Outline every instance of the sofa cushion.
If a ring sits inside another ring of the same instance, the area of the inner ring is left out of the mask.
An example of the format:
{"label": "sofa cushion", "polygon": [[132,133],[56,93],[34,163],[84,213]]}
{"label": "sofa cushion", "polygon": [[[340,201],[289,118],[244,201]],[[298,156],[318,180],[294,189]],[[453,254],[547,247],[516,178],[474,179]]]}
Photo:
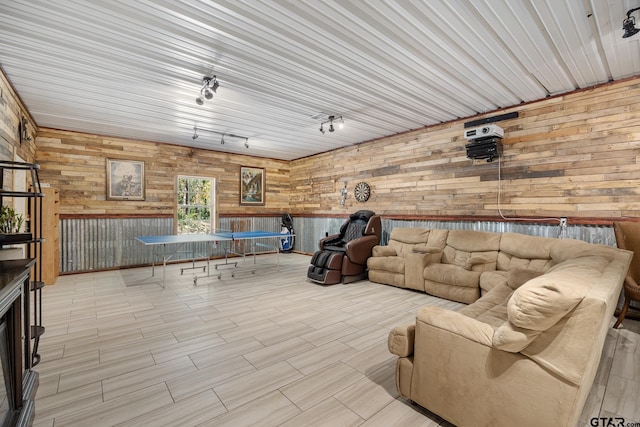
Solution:
{"label": "sofa cushion", "polygon": [[508,321],[496,328],[492,341],[494,347],[503,351],[516,352],[522,351],[545,331],[551,328],[573,310],[583,299],[587,294],[593,282],[598,280],[609,261],[601,256],[582,256],[556,265],[543,274],[535,270],[521,269],[512,269],[507,278],[508,286],[515,288],[507,304]]}
{"label": "sofa cushion", "polygon": [[510,322],[517,327],[540,331],[546,330],[563,317],[579,303],[585,294],[581,286],[575,284],[564,274],[548,274],[531,280],[517,289],[508,303],[508,312]]}
{"label": "sofa cushion", "polygon": [[416,244],[413,249],[412,251],[417,253],[430,254],[442,254],[443,247],[438,247],[428,246],[430,245],[426,243],[422,243],[420,244]]}
{"label": "sofa cushion", "polygon": [[497,271],[492,271],[482,272],[479,283],[481,289],[483,294],[486,293],[494,288],[499,285],[507,285],[507,280],[508,272],[496,270]]}
{"label": "sofa cushion", "polygon": [[500,233],[483,232],[467,230],[451,230],[449,232],[443,252],[441,262],[445,264],[453,264],[464,268],[471,269],[474,264],[473,259],[484,258],[483,262],[476,264],[489,264],[489,266],[479,266],[478,271],[485,271],[495,269],[495,264],[498,254],[500,239]]}
{"label": "sofa cushion", "polygon": [[614,259],[616,255],[614,251],[611,251],[611,247],[603,245],[597,245],[578,240],[570,239],[562,239],[557,241],[552,247],[550,253],[552,259],[555,264],[558,264],[570,259],[580,258],[590,256],[598,256],[609,262]]}
{"label": "sofa cushion", "polygon": [[534,269],[516,267],[506,271],[499,271],[501,270],[483,272],[480,277],[480,286],[483,295],[499,285],[507,285],[512,289],[516,289],[527,281],[544,273],[545,271]]}
{"label": "sofa cushion", "polygon": [[507,311],[507,303],[514,290],[505,285],[498,285],[489,292],[484,295],[473,303],[460,309],[459,312],[467,316],[488,324],[496,328],[500,326],[506,322],[508,318]]}
{"label": "sofa cushion", "polygon": [[401,256],[412,251],[416,244],[428,242],[430,231],[431,230],[422,228],[393,228],[390,235],[387,245],[395,250],[397,255]]}
{"label": "sofa cushion", "polygon": [[525,268],[511,268],[507,273],[507,285],[512,289],[516,289],[528,281],[537,277],[543,274],[543,272],[538,270],[531,269]]}
{"label": "sofa cushion", "polygon": [[393,240],[405,243],[413,244],[422,243],[426,243],[428,240],[429,234],[431,230],[424,228],[410,228],[396,227],[392,229],[390,235],[389,240]]}
{"label": "sofa cushion", "polygon": [[450,230],[448,234],[446,244],[460,250],[471,252],[492,251],[496,251],[500,249],[501,233],[486,232],[470,230]]}
{"label": "sofa cushion", "polygon": [[424,279],[448,285],[467,287],[479,287],[479,280],[481,272],[467,270],[464,268],[456,265],[446,264],[431,264],[424,268],[423,275]]}
{"label": "sofa cushion", "polygon": [[515,290],[508,304],[509,321],[516,327],[537,331],[543,331],[549,328],[572,310],[584,297],[590,288],[591,282],[599,277],[609,261],[599,256],[588,256],[568,260],[551,268],[547,273],[530,280]]}
{"label": "sofa cushion", "polygon": [[521,351],[534,341],[542,332],[514,326],[511,322],[506,322],[495,330],[492,340],[492,346],[499,350],[516,353]]}
{"label": "sofa cushion", "polygon": [[503,233],[500,242],[500,252],[497,261],[497,269],[505,271],[516,267],[544,271],[550,267],[553,263],[551,253],[551,247],[559,240],[550,238],[546,238],[515,233]]}

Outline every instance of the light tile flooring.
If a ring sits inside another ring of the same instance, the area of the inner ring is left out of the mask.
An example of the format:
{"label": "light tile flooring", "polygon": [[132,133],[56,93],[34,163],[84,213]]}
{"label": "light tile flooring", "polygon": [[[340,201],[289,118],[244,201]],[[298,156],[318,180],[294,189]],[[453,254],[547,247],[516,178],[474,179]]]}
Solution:
{"label": "light tile flooring", "polygon": [[[273,266],[263,267],[274,260],[273,254],[257,257],[262,270],[238,273],[234,278],[224,269],[222,279],[202,276],[194,287],[192,270],[180,275],[180,264],[167,267],[166,289],[158,285],[159,270],[152,279],[149,268],[61,276],[56,285],[44,288],[43,305],[46,330],[40,345],[40,385],[37,393],[35,426],[247,426],[251,425],[320,426],[428,426],[449,425],[438,417],[398,397],[394,383],[395,357],[386,350],[386,336],[394,325],[412,321],[418,308],[427,304],[459,309],[460,304],[401,289],[363,281],[345,285],[321,286],[305,280],[310,257],[298,254],[281,254],[279,271]],[[623,329],[610,331],[595,384],[583,414],[581,425],[587,425],[591,416],[623,416],[627,422],[640,421],[640,321],[625,321]]]}

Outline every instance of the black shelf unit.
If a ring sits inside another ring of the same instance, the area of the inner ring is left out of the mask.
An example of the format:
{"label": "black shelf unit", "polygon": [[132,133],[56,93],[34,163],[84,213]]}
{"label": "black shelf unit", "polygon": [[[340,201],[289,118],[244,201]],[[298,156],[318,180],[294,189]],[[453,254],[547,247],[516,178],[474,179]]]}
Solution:
{"label": "black shelf unit", "polygon": [[[24,290],[24,328],[23,332],[25,336],[24,363],[25,369],[35,366],[40,362],[40,356],[38,352],[40,337],[46,332],[42,322],[42,289],[45,285],[42,281],[42,244],[44,240],[41,236],[43,211],[42,210],[42,199],[44,195],[41,188],[39,177],[39,164],[9,161],[0,161],[0,205],[4,204],[5,198],[22,198],[27,200],[26,206],[27,210],[24,225],[24,232],[12,235],[0,234],[0,247],[11,245],[24,245],[26,258],[37,260],[32,268],[30,283]],[[6,171],[24,171],[27,178],[26,191],[18,191],[4,190]]]}

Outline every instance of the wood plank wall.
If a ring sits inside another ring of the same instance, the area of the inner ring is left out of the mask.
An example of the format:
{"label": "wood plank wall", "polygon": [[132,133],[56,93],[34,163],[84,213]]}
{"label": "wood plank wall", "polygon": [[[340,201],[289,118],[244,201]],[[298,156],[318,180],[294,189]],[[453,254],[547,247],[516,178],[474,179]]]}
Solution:
{"label": "wood plank wall", "polygon": [[[132,216],[173,215],[175,210],[176,181],[178,175],[200,176],[216,178],[218,185],[218,211],[225,214],[279,214],[289,208],[289,163],[284,161],[204,150],[152,142],[109,137],[41,128],[38,133],[36,160],[41,166],[41,180],[60,190],[60,215],[89,215]],[[115,201],[106,199],[106,159],[119,159],[145,161],[146,196],[144,201]],[[266,171],[265,207],[247,207],[239,205],[239,178],[240,166],[264,167]]]}
{"label": "wood plank wall", "polygon": [[[640,79],[634,78],[514,107],[472,118],[476,119],[517,111],[520,117],[496,123],[505,129],[504,154],[500,163],[466,159],[464,125],[469,118],[409,132],[298,160],[291,162],[291,210],[300,214],[325,214],[346,213],[361,209],[369,209],[388,216],[451,217],[486,217],[501,220],[497,201],[504,216],[522,218],[569,217],[569,222],[584,222],[588,219],[609,219],[640,216],[640,101]],[[354,185],[363,180],[371,186],[373,196],[365,203],[358,203],[353,196]],[[340,206],[340,191],[346,180],[349,194],[344,207]]]}
{"label": "wood plank wall", "polygon": [[[62,214],[173,214],[175,177],[179,174],[198,174],[214,176],[220,180],[219,214],[271,214],[285,211],[304,216],[339,216],[360,209],[369,209],[389,217],[408,218],[485,218],[501,220],[498,205],[499,187],[501,212],[506,217],[529,218],[568,217],[570,222],[608,221],[622,217],[640,217],[640,163],[640,78],[633,78],[469,118],[425,128],[289,162],[171,146],[151,142],[113,138],[47,129],[38,130],[36,161],[42,165],[41,179],[60,189]],[[466,159],[463,123],[468,120],[517,111],[520,117],[496,123],[505,129],[504,154],[500,163]],[[147,183],[146,200],[142,202],[105,201],[105,158],[145,160]],[[240,165],[266,167],[266,207],[240,207],[238,203],[238,175]],[[353,196],[354,185],[362,180],[370,184],[373,194],[367,203],[357,203]],[[349,194],[344,207],[340,206],[340,191],[346,180]]]}
{"label": "wood plank wall", "polygon": [[[11,86],[3,71],[0,68],[0,160],[6,160],[13,161],[16,155],[28,162],[32,162],[34,158],[36,147],[36,136],[37,130],[34,121],[24,106],[21,100]],[[27,131],[31,141],[21,140],[20,135],[20,123],[23,117],[27,120]]]}

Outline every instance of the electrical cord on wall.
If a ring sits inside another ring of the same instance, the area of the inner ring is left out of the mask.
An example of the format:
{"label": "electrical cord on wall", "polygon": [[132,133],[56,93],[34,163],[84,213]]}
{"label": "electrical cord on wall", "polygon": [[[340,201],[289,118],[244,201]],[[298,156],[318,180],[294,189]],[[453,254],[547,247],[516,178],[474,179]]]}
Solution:
{"label": "electrical cord on wall", "polygon": [[558,221],[559,230],[558,235],[559,238],[563,238],[566,237],[566,222],[561,218],[556,217],[536,218],[529,218],[507,217],[502,213],[501,206],[501,156],[498,156],[498,183],[497,206],[498,212],[501,218],[507,220],[536,222],[545,220],[550,221],[548,220]]}

